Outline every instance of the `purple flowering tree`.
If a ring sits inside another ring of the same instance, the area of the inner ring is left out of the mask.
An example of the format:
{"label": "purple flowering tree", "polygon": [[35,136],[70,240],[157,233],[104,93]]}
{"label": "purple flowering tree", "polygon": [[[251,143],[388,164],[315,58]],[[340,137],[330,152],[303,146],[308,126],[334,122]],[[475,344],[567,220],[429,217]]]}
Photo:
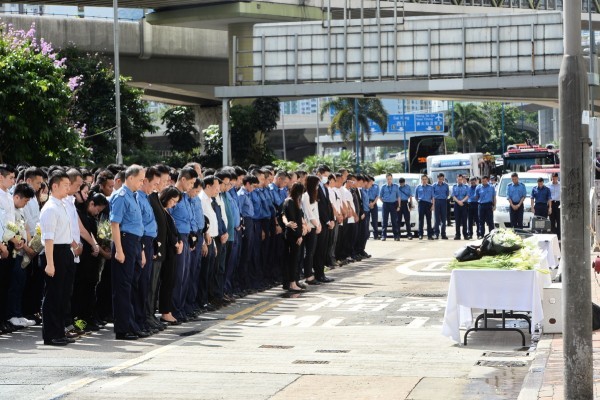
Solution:
{"label": "purple flowering tree", "polygon": [[73,93],[79,83],[80,77],[66,77],[65,58],[59,58],[49,42],[37,40],[34,26],[28,31],[15,30],[11,25],[0,24],[0,162],[12,163],[27,162],[37,165],[62,164],[81,164],[90,154],[82,139],[82,129],[69,122],[68,113],[73,101]]}

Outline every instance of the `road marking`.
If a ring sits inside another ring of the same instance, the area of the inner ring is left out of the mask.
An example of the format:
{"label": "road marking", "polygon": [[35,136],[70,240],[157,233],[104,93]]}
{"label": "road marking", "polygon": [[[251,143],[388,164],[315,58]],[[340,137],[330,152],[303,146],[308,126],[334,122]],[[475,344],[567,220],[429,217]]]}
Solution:
{"label": "road marking", "polygon": [[249,313],[250,313],[258,308],[268,304],[267,300],[257,304],[246,308],[235,314],[228,315],[225,319],[227,320],[231,320],[236,319],[245,315]]}
{"label": "road marking", "polygon": [[417,260],[401,264],[395,270],[401,274],[415,276],[413,275],[426,276],[450,276],[451,272],[428,272],[418,271],[411,268],[416,266],[420,264],[426,264],[430,271],[432,271],[434,268],[439,271],[439,268],[436,266],[440,263],[447,263],[452,260],[449,258],[435,258],[431,259]]}
{"label": "road marking", "polygon": [[423,327],[425,323],[429,320],[429,317],[414,317],[413,321],[412,321],[405,327],[414,329]]}

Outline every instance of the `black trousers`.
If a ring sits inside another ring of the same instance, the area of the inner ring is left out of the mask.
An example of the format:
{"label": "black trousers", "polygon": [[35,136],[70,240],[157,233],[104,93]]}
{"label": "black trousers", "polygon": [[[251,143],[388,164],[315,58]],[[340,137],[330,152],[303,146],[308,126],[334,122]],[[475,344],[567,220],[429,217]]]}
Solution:
{"label": "black trousers", "polygon": [[80,259],[79,268],[76,269],[72,300],[72,318],[85,319],[88,323],[96,314],[96,291],[100,278],[100,259],[91,255],[91,249],[86,245]]}
{"label": "black trousers", "polygon": [[45,274],[40,265],[40,257],[36,255],[26,269],[27,276],[23,299],[23,315],[30,316],[40,312],[42,303],[45,281]]}
{"label": "black trousers", "polygon": [[466,204],[468,208],[467,221],[467,229],[468,237],[473,237],[473,227],[475,227],[475,233],[479,232],[478,231],[479,220],[478,213],[478,202],[470,202]]}
{"label": "black trousers", "polygon": [[213,237],[211,242],[208,246],[208,251],[207,255],[202,257],[200,271],[200,283],[198,288],[197,303],[202,307],[208,304],[209,300],[209,293],[211,283],[210,278],[212,276],[215,262],[216,262],[215,251],[215,241],[219,237]]}
{"label": "black trousers", "polygon": [[373,235],[374,239],[379,239],[380,233],[378,225],[378,214],[379,208],[378,210],[378,206],[375,202],[374,208],[370,209],[370,221],[373,231]]}
{"label": "black trousers", "polygon": [[160,273],[161,273],[163,261],[150,261],[153,265],[149,291],[148,295],[146,299],[146,324],[152,324],[155,320],[155,313],[157,306],[158,292]]}
{"label": "black trousers", "polygon": [[547,203],[540,203],[536,202],[534,205],[534,212],[535,216],[546,218],[548,217],[548,207]]}
{"label": "black trousers", "polygon": [[398,223],[399,231],[403,220],[404,220],[404,224],[407,232],[407,237],[410,237],[412,235],[411,230],[410,212],[409,205],[407,200],[401,200],[400,210],[398,213]]}
{"label": "black trousers", "polygon": [[424,221],[427,225],[427,237],[433,237],[433,230],[431,225],[432,203],[425,201],[419,201],[418,205],[419,221],[419,226],[418,230],[419,236],[424,236]]}
{"label": "black trousers", "polygon": [[560,216],[560,201],[553,201],[552,204],[552,212],[550,215],[551,227],[551,231],[552,233],[556,234],[559,240],[561,239]]}
{"label": "black trousers", "polygon": [[297,237],[285,238],[285,267],[283,270],[283,277],[282,277],[284,288],[289,287],[289,283],[294,282],[299,280],[298,260],[301,247],[302,246],[297,244]]}
{"label": "black trousers", "polygon": [[138,331],[141,328],[135,323],[133,289],[134,272],[136,268],[141,268],[141,237],[124,232],[121,232],[121,239],[122,248],[125,256],[125,260],[122,264],[115,259],[115,247],[113,243],[112,258],[112,296],[113,302],[114,332],[118,334]]}
{"label": "black trousers", "polygon": [[64,306],[63,304],[64,316],[64,326],[65,328],[73,325],[72,306],[73,293],[75,280],[76,269],[77,269],[80,263],[73,263],[68,265],[66,269],[66,274],[64,284],[64,289],[66,294],[63,298]]}
{"label": "black trousers", "polygon": [[459,237],[460,239],[461,233],[461,228],[462,230],[463,237],[468,238],[467,222],[467,218],[468,210],[466,202],[461,207],[458,203],[454,203],[454,213],[456,225],[455,237]]}
{"label": "black trousers", "polygon": [[479,203],[479,209],[478,213],[479,219],[478,232],[478,236],[484,237],[485,233],[485,226],[488,225],[488,233],[494,229],[493,214],[493,203]]}
{"label": "black trousers", "polygon": [[160,278],[158,298],[159,306],[159,312],[162,314],[167,314],[173,311],[173,306],[172,301],[175,282],[176,271],[176,256],[175,249],[168,248],[170,249],[166,249],[166,255],[162,262],[162,265],[160,269]]}
{"label": "black trousers", "polygon": [[308,278],[314,275],[313,268],[314,259],[317,242],[317,238],[316,229],[314,228],[309,231],[304,238],[305,244],[304,269],[304,278]]}
{"label": "black trousers", "polygon": [[102,319],[112,319],[112,273],[111,260],[101,259],[100,264],[101,271],[100,274],[100,281],[97,288],[97,306],[96,306],[98,317]]}
{"label": "black trousers", "polygon": [[8,294],[11,278],[11,274],[13,266],[15,261],[10,254],[11,251],[9,247],[9,258],[5,259],[0,259],[0,317],[3,322],[8,318],[7,312],[8,304]]}
{"label": "black trousers", "polygon": [[522,229],[523,227],[524,206],[522,203],[521,206],[516,210],[514,210],[509,204],[509,213],[511,226],[516,229]]}
{"label": "black trousers", "polygon": [[327,246],[329,241],[329,237],[332,233],[332,232],[327,225],[322,225],[322,229],[320,233],[316,236],[316,245],[314,261],[313,267],[315,275],[315,277],[320,278],[324,277],[324,269],[326,262],[327,250],[328,250]]}
{"label": "black trousers", "polygon": [[[54,247],[53,259],[55,268],[55,273],[53,277],[45,276],[44,298],[42,306],[43,320],[42,333],[44,341],[63,338],[65,335],[64,317],[65,313],[64,306],[65,302],[64,299],[68,294],[66,286],[67,269],[74,268],[74,257],[69,244],[55,244]],[[47,263],[45,255],[41,257],[41,267],[44,269]]]}
{"label": "black trousers", "polygon": [[[345,225],[344,242],[344,253],[345,257],[352,257],[356,255],[355,248],[356,235],[358,234],[358,223],[348,223]],[[385,238],[385,231],[382,232]]]}

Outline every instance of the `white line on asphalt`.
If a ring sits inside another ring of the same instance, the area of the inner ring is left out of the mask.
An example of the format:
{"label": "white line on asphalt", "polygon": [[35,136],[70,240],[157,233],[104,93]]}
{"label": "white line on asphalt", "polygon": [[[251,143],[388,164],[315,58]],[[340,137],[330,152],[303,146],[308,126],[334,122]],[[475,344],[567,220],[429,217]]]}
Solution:
{"label": "white line on asphalt", "polygon": [[433,276],[450,276],[451,272],[426,272],[418,271],[411,268],[421,264],[431,265],[427,263],[438,263],[443,262],[447,263],[452,259],[446,258],[434,258],[430,259],[417,260],[404,263],[397,267],[396,271],[402,274],[406,275]]}

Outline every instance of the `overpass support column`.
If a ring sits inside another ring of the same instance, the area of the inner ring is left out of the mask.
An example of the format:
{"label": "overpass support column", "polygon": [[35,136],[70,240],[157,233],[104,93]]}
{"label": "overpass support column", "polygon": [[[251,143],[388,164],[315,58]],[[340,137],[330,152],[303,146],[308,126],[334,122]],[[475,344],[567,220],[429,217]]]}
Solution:
{"label": "overpass support column", "polygon": [[229,128],[229,99],[223,97],[222,102],[222,134],[223,148],[222,154],[223,160],[222,162],[223,166],[231,165],[231,144]]}
{"label": "overpass support column", "polygon": [[[230,86],[241,80],[246,81],[253,80],[253,68],[239,68],[234,72],[236,60],[238,66],[250,66],[254,64],[253,59],[253,38],[252,40],[254,22],[248,22],[246,23],[241,23],[229,24],[228,29],[229,63],[229,82]],[[237,54],[233,54],[237,49]],[[236,43],[233,42],[235,38]]]}

